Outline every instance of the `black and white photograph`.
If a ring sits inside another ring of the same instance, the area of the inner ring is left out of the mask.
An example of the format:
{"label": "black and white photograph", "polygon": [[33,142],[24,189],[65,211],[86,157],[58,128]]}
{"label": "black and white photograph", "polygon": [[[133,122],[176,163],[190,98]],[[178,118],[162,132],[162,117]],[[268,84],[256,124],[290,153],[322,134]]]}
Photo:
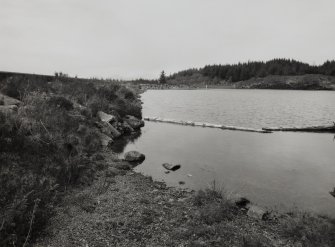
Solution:
{"label": "black and white photograph", "polygon": [[295,247],[335,247],[335,0],[50,0],[0,0],[0,247]]}

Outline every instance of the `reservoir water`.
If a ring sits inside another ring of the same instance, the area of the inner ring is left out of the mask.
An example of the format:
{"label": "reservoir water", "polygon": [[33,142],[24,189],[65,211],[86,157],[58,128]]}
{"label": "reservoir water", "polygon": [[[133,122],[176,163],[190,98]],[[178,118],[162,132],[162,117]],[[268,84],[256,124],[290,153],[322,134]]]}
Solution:
{"label": "reservoir water", "polygon": [[[146,126],[142,130],[142,135],[119,152],[137,150],[146,154],[146,160],[134,170],[151,176],[156,180],[162,180],[171,186],[180,186],[193,189],[203,189],[209,186],[213,180],[228,194],[233,194],[237,193],[264,207],[286,211],[297,208],[303,211],[308,211],[335,216],[335,198],[328,193],[335,187],[335,148],[334,135],[329,133],[306,133],[280,132],[268,134],[253,133],[177,125],[161,123],[146,122]],[[321,91],[250,90],[221,89],[221,90],[150,90],[142,94],[143,108],[143,116],[151,116],[239,126],[244,127],[295,126],[302,126],[330,124],[335,120],[335,92]],[[181,169],[166,175],[161,163],[181,164]],[[184,181],[186,185],[179,185],[179,181]]]}

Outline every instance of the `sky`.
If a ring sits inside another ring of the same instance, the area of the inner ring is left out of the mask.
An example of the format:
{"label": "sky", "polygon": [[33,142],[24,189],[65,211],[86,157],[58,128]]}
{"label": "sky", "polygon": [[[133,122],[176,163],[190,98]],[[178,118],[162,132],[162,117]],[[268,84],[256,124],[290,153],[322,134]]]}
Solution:
{"label": "sky", "polygon": [[202,67],[208,64],[222,64],[279,58],[290,58],[316,65],[335,58],[335,0],[94,0],[0,0],[0,71],[9,71],[48,74],[61,71],[72,76],[126,79],[145,78],[158,78],[162,70],[169,74],[185,69]]}

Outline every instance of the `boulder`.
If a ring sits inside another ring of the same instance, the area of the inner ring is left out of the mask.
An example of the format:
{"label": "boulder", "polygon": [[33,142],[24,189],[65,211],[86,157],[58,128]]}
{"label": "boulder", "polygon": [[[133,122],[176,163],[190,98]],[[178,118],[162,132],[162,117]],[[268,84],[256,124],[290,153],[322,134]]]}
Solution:
{"label": "boulder", "polygon": [[100,128],[101,132],[107,135],[112,138],[117,138],[122,134],[108,122],[101,122],[98,127]]}
{"label": "boulder", "polygon": [[14,105],[18,106],[23,103],[22,102],[22,101],[16,99],[0,93],[0,102],[4,104],[1,105]]}
{"label": "boulder", "polygon": [[130,134],[130,133],[134,132],[134,130],[128,123],[124,121],[123,125],[123,129],[124,133]]}
{"label": "boulder", "polygon": [[144,126],[144,121],[137,118],[133,116],[129,115],[127,115],[124,120],[127,123],[134,129],[135,129],[135,130],[140,128]]}
{"label": "boulder", "polygon": [[175,165],[167,163],[162,164],[163,167],[168,170],[175,171],[181,168],[181,165],[179,164]]}
{"label": "boulder", "polygon": [[267,212],[267,211],[262,208],[259,207],[255,205],[251,205],[248,210],[247,215],[250,217],[257,219],[264,220],[266,217],[268,213]]}
{"label": "boulder", "polygon": [[136,151],[130,151],[124,154],[126,155],[124,157],[126,161],[133,162],[140,162],[144,161],[145,157],[145,155]]}
{"label": "boulder", "polygon": [[101,133],[99,133],[99,137],[101,142],[101,145],[105,147],[109,146],[113,143],[113,139],[105,134]]}
{"label": "boulder", "polygon": [[242,195],[236,194],[234,195],[230,198],[229,198],[231,202],[235,204],[237,207],[241,208],[245,208],[250,204],[250,200],[247,199],[247,198],[240,196]]}
{"label": "boulder", "polygon": [[116,121],[116,117],[113,115],[111,115],[101,111],[98,111],[97,115],[100,120],[100,121],[110,123],[112,123]]}

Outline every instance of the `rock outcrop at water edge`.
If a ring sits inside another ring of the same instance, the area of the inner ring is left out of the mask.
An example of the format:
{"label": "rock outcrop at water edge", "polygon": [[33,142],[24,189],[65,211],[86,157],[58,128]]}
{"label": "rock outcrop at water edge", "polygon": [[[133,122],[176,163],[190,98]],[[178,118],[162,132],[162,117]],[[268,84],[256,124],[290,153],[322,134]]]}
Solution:
{"label": "rock outcrop at water edge", "polygon": [[129,115],[127,115],[124,120],[129,126],[135,130],[140,128],[144,126],[144,121],[137,118],[133,116]]}
{"label": "rock outcrop at water edge", "polygon": [[124,158],[126,161],[133,162],[143,162],[145,159],[145,155],[137,151],[130,151],[126,153],[125,152]]}

